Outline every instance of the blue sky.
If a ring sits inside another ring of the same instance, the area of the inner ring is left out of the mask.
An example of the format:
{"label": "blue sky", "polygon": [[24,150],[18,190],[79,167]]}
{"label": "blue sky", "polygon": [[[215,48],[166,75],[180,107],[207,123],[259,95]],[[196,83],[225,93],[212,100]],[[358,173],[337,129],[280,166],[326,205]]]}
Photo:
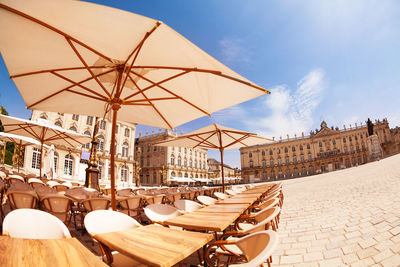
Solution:
{"label": "blue sky", "polygon": [[[134,1],[130,1],[92,1],[129,11],[163,21],[211,55],[248,79],[270,90],[271,94],[216,113],[209,117],[199,119],[178,127],[178,131],[189,132],[215,122],[226,126],[258,133],[270,138],[305,133],[318,127],[322,119],[330,125],[339,126],[363,122],[369,117],[375,119],[388,117],[391,128],[400,124],[400,110],[398,102],[400,94],[400,1],[345,0],[341,1],[281,1],[238,1],[234,0],[172,1]],[[25,109],[25,105],[9,75],[4,63],[0,60],[0,103],[14,116],[29,118],[31,112]],[[225,162],[240,168],[240,157],[237,150],[226,151]],[[151,131],[150,127],[138,126],[137,132]],[[219,151],[209,151],[209,157],[219,158]]]}

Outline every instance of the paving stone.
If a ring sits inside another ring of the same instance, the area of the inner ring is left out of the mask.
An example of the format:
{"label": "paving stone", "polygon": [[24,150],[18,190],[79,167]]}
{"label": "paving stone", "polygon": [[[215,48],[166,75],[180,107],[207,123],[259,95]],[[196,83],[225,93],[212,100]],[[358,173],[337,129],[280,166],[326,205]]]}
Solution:
{"label": "paving stone", "polygon": [[386,259],[379,263],[384,267],[396,267],[400,266],[400,255],[395,255],[391,257]]}
{"label": "paving stone", "polygon": [[358,251],[357,254],[360,259],[365,259],[363,258],[371,257],[379,253],[380,252],[373,247],[368,247],[368,248],[361,250]]}
{"label": "paving stone", "polygon": [[281,256],[280,260],[280,264],[288,264],[301,263],[303,262],[303,258],[302,255],[293,255],[291,256]]}
{"label": "paving stone", "polygon": [[[378,254],[377,254],[372,257],[376,263],[378,263],[384,260],[385,259],[390,257],[394,255],[392,251],[390,249],[386,249],[388,250],[383,251]],[[400,265],[400,262],[399,263]]]}

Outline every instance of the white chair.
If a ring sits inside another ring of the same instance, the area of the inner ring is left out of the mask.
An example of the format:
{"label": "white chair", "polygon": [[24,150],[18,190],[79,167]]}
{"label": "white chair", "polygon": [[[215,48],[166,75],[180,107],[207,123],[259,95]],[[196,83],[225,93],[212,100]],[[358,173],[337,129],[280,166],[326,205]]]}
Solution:
{"label": "white chair", "polygon": [[35,178],[30,178],[29,180],[28,178],[28,183],[31,184],[32,183],[36,183],[43,184],[44,185],[43,181],[39,180],[41,179]]}
{"label": "white chair", "polygon": [[229,198],[229,195],[219,192],[214,192],[214,195],[219,199],[223,200]]}
{"label": "white chair", "polygon": [[49,182],[48,180],[46,184],[51,187],[53,187],[57,185],[59,185],[61,184],[55,181],[50,180]]}
{"label": "white chair", "polygon": [[197,199],[201,204],[206,205],[211,205],[216,203],[217,201],[217,199],[207,196],[198,196]]}
{"label": "white chair", "polygon": [[7,175],[5,175],[7,174],[2,171],[0,171],[0,178],[5,179]]}
{"label": "white chair", "polygon": [[[84,223],[85,227],[87,231],[92,237],[97,234],[126,230],[142,226],[134,219],[127,215],[120,212],[113,211],[109,210],[97,210],[89,213],[85,216]],[[139,264],[130,258],[119,253],[111,250],[106,246],[100,242],[98,243],[103,255],[103,261],[112,266],[136,266]]]}
{"label": "white chair", "polygon": [[147,217],[152,223],[156,223],[164,226],[164,221],[173,218],[182,214],[178,209],[172,206],[163,204],[151,204],[153,205],[149,205],[144,208],[144,212]]}
{"label": "white chair", "polygon": [[32,209],[18,209],[10,212],[5,218],[3,224],[3,234],[15,238],[38,239],[52,239],[71,238],[70,232],[62,221],[57,218],[49,213],[43,211]]}
{"label": "white chair", "polygon": [[[205,259],[209,266],[214,266],[216,261],[220,262],[220,257],[223,255],[228,257],[228,262],[236,264],[229,264],[229,266],[240,266],[245,267],[264,266],[263,264],[267,261],[269,267],[272,253],[278,244],[279,240],[279,236],[276,232],[269,230],[251,234],[236,240],[218,240],[209,245],[205,253]],[[226,246],[237,246],[237,250],[240,254],[228,251]],[[218,250],[211,255],[210,251],[216,248]],[[221,250],[225,251],[222,255],[217,251]]]}
{"label": "white chair", "polygon": [[68,187],[68,188],[72,188],[73,186],[71,182],[67,181],[63,183],[62,184],[62,185]]}
{"label": "white chair", "polygon": [[174,206],[180,210],[182,212],[192,212],[197,210],[202,207],[202,205],[196,202],[189,200],[188,200],[181,199],[174,202]]}
{"label": "white chair", "polygon": [[224,191],[226,192],[226,193],[232,196],[238,195],[236,194],[238,193],[232,190],[228,190],[230,189]]}

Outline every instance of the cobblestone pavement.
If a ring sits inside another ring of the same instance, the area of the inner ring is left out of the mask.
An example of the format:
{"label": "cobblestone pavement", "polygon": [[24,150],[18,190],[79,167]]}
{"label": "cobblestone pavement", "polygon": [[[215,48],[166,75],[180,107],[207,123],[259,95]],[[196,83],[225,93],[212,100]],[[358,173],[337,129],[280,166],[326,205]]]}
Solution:
{"label": "cobblestone pavement", "polygon": [[273,266],[400,266],[400,154],[380,161],[344,170],[313,176],[284,181],[284,191],[285,199],[278,232],[281,238],[281,242],[273,256]]}

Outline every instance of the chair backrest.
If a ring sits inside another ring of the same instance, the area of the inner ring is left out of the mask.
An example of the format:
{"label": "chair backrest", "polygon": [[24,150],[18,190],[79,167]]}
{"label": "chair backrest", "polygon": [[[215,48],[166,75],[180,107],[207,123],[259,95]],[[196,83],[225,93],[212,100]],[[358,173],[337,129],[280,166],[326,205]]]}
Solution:
{"label": "chair backrest", "polygon": [[153,222],[162,222],[164,221],[175,217],[181,215],[181,212],[176,208],[172,206],[163,204],[151,204],[153,205],[148,205],[144,210],[146,216]]}
{"label": "chair backrest", "polygon": [[56,189],[50,187],[45,185],[39,185],[34,187],[34,191],[36,192],[39,197],[43,197],[49,194],[55,194],[57,193]]}
{"label": "chair backrest", "polygon": [[5,179],[7,175],[5,172],[1,171],[0,172],[0,177],[3,179]]}
{"label": "chair backrest", "polygon": [[221,200],[229,198],[229,195],[219,192],[214,192],[214,195],[219,199],[223,199]]}
{"label": "chair backrest", "polygon": [[234,196],[238,194],[234,191],[230,189],[224,191],[226,192],[226,193],[232,196]]}
{"label": "chair backrest", "polygon": [[71,236],[69,231],[62,221],[57,218],[49,213],[43,211],[31,209],[19,209],[10,212],[5,218],[3,224],[3,235],[7,235],[14,238],[41,239],[51,239],[70,238]]}
{"label": "chair backrest", "polygon": [[186,212],[192,212],[197,210],[202,207],[202,205],[198,203],[191,200],[185,200],[181,199],[174,202],[174,206],[180,210]]}
{"label": "chair backrest", "polygon": [[262,210],[266,209],[279,205],[279,199],[277,198],[274,198],[270,199],[264,202],[257,206],[258,209]]}
{"label": "chair backrest", "polygon": [[56,189],[57,192],[66,192],[69,188],[69,187],[63,184],[59,185],[61,184],[57,185],[51,186]]}
{"label": "chair backrest", "polygon": [[55,185],[59,185],[60,183],[56,181],[50,180],[46,182],[47,185],[51,187],[54,187]]}
{"label": "chair backrest", "polygon": [[24,178],[22,176],[15,174],[11,174],[13,175],[9,175],[8,178],[13,178],[18,180],[22,180],[20,181],[25,182]]}
{"label": "chair backrest", "polygon": [[217,201],[217,199],[207,196],[198,196],[197,199],[201,204],[206,205],[211,205],[216,203]]}
{"label": "chair backrest", "polygon": [[247,259],[247,263],[241,264],[234,264],[229,266],[240,266],[244,267],[260,266],[269,258],[276,247],[279,241],[279,237],[277,233],[268,229],[267,231],[258,232],[253,234],[248,235],[237,240],[235,243],[243,253],[245,258]]}
{"label": "chair backrest", "polygon": [[28,182],[29,184],[34,183],[36,183],[45,184],[42,182],[43,181],[37,178],[30,178],[29,180],[28,178]]}
{"label": "chair backrest", "polygon": [[86,211],[90,212],[96,210],[107,210],[110,206],[110,201],[109,199],[101,198],[90,198],[92,199],[87,199],[82,202],[83,205],[86,210]]}
{"label": "chair backrest", "polygon": [[10,206],[12,210],[17,209],[32,209],[36,208],[38,200],[38,198],[35,192],[31,191],[23,191],[25,192],[17,191],[10,191],[12,192],[7,192],[7,198],[8,198],[10,202]]}
{"label": "chair backrest", "polygon": [[124,213],[126,213],[130,216],[134,216],[133,217],[141,215],[139,213],[139,212],[142,206],[142,198],[139,196],[133,196],[126,199],[122,200],[119,201],[119,205],[120,205]]}
{"label": "chair backrest", "polygon": [[279,213],[281,208],[277,207],[273,207],[273,208],[263,210],[262,213],[258,214],[258,217],[257,214],[255,220],[257,223],[248,228],[246,228],[243,232],[243,234],[249,234],[261,231],[267,230],[269,225],[271,221],[275,219],[275,218]]}
{"label": "chair backrest", "polygon": [[10,184],[8,191],[9,189],[9,191],[13,190],[22,191],[33,191],[33,189],[30,185],[25,183],[18,180],[16,180],[16,182]]}
{"label": "chair backrest", "polygon": [[85,216],[84,220],[84,224],[87,231],[91,236],[98,234],[125,230],[136,227],[141,226],[136,220],[125,214],[119,212],[108,210],[97,210],[89,213]]}
{"label": "chair backrest", "polygon": [[67,190],[66,189],[65,194],[66,196],[70,196],[79,199],[88,199],[89,197],[89,193],[85,190],[82,188],[72,188]]}
{"label": "chair backrest", "polygon": [[45,210],[55,216],[68,226],[69,220],[69,214],[71,206],[72,201],[68,198],[64,196],[51,196],[47,197],[44,197],[41,201],[43,204]]}
{"label": "chair backrest", "polygon": [[125,189],[121,189],[117,191],[117,195],[120,196],[128,196],[132,195],[132,189],[130,188],[123,188]]}

